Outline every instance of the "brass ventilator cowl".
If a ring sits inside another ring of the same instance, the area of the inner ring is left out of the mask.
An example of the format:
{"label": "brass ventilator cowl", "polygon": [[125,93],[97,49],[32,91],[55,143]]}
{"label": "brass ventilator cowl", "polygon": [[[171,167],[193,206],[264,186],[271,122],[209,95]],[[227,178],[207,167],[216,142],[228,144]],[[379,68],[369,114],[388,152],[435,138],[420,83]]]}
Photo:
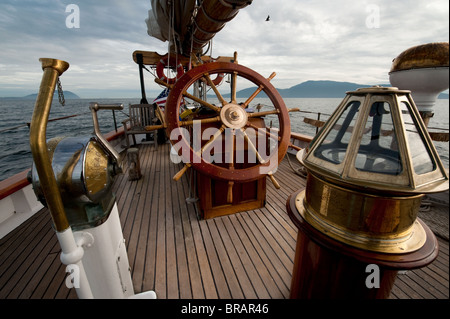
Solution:
{"label": "brass ventilator cowl", "polygon": [[308,170],[306,189],[298,194],[296,200],[296,208],[304,219],[316,229],[338,241],[365,250],[384,253],[408,253],[420,249],[426,241],[426,232],[417,216],[423,194],[443,191],[448,189],[448,176],[411,96],[410,91],[402,90],[392,87],[372,87],[349,92],[322,129],[315,137],[308,148],[299,152],[296,157]]}
{"label": "brass ventilator cowl", "polygon": [[112,110],[121,110],[124,105],[101,105],[92,102],[90,106],[93,118],[95,135],[83,137],[58,137],[46,141],[47,125],[57,78],[70,67],[67,62],[55,59],[43,58],[40,59],[44,73],[36,103],[30,128],[30,145],[33,156],[33,162],[30,177],[34,192],[39,200],[50,209],[56,230],[62,232],[70,226],[74,231],[99,226],[107,220],[115,201],[112,186],[115,176],[121,172],[120,159],[117,153],[100,133],[96,111],[101,109]]}

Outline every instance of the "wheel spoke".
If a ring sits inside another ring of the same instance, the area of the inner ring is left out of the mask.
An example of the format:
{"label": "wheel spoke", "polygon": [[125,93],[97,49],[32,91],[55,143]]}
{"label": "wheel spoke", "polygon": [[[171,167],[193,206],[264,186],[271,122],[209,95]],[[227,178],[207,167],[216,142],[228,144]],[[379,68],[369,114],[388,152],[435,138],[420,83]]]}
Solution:
{"label": "wheel spoke", "polygon": [[[246,101],[243,106],[245,109],[253,100],[264,88],[263,84],[262,86],[261,84],[256,90]],[[275,77],[276,73],[274,71],[269,77],[267,80],[269,81]]]}
{"label": "wheel spoke", "polygon": [[260,117],[273,114],[279,114],[280,112],[279,110],[275,109],[276,110],[260,112],[252,113],[247,113],[247,115],[249,118]]}
{"label": "wheel spoke", "polygon": [[272,173],[268,173],[267,175],[269,176],[273,184],[276,189],[280,189],[281,187],[277,180],[275,178]]}
{"label": "wheel spoke", "polygon": [[[276,109],[275,110],[269,111],[260,112],[250,113],[247,114],[249,118],[260,117],[273,114],[280,114],[281,112],[280,110]],[[287,109],[287,112],[296,112],[301,111],[297,108],[293,108],[291,109]]]}
{"label": "wheel spoke", "polygon": [[234,169],[234,162],[235,142],[235,129],[230,129],[230,131],[225,131],[230,133],[231,136],[225,136],[225,141],[229,143],[225,145],[225,153],[230,155],[224,159],[229,163],[229,169]]}
{"label": "wheel spoke", "polygon": [[[266,162],[261,156],[253,143],[250,139],[246,132],[242,129],[241,130],[241,131],[244,135],[245,139],[246,139],[249,146],[256,155],[258,159],[258,160],[261,164],[265,164]],[[276,189],[280,189],[280,186],[273,175],[273,172],[271,171],[266,174],[270,177],[270,178],[273,184]]]}
{"label": "wheel spoke", "polygon": [[233,200],[233,188],[234,182],[230,181],[228,183],[227,198],[227,202],[228,204],[232,204]]}
{"label": "wheel spoke", "polygon": [[256,130],[257,131],[259,131],[259,129],[265,129],[264,133],[267,135],[267,136],[279,141],[281,140],[281,137],[273,134],[268,131],[267,128],[262,128],[258,127],[253,124],[249,122],[248,121],[247,126],[248,126]]}
{"label": "wheel spoke", "polygon": [[226,128],[225,124],[224,126],[223,124],[210,139],[200,150],[201,151],[197,152],[197,155],[201,156],[204,151],[215,141],[217,140],[217,139],[223,132]]}
{"label": "wheel spoke", "polygon": [[[235,130],[231,128],[231,138],[226,136],[226,137],[225,141],[229,143],[225,146],[225,152],[229,157],[224,159],[227,161],[228,160],[230,170],[234,170],[234,165],[235,137]],[[232,204],[233,200],[233,188],[234,182],[230,181],[228,182],[227,199],[227,203]]]}
{"label": "wheel spoke", "polygon": [[224,106],[227,104],[228,104],[222,96],[218,90],[216,86],[211,79],[208,73],[204,73],[203,75],[208,83],[208,85],[212,88],[221,104]]}
{"label": "wheel spoke", "polygon": [[248,144],[249,148],[253,149],[252,150],[255,154],[258,160],[261,164],[265,164],[266,162],[259,153],[256,147],[253,143],[248,135],[245,131],[246,130],[240,129],[244,136],[244,137]]}
{"label": "wheel spoke", "polygon": [[182,95],[194,101],[199,103],[204,106],[209,108],[217,112],[218,113],[220,113],[220,108],[213,105],[201,99],[190,94],[183,90]]}
{"label": "wheel spoke", "polygon": [[173,88],[173,85],[171,84],[169,84],[162,80],[158,78],[154,78],[156,79],[154,81],[159,84],[168,88],[171,89]]}
{"label": "wheel spoke", "polygon": [[210,118],[195,120],[181,121],[179,122],[179,126],[188,126],[196,124],[202,124],[219,122],[220,121],[220,117],[218,116]]}
{"label": "wheel spoke", "polygon": [[174,181],[178,181],[184,174],[191,165],[190,163],[186,163],[181,170],[174,175],[173,178]]}
{"label": "wheel spoke", "polygon": [[236,104],[237,104],[236,100],[237,84],[237,73],[236,71],[232,73],[231,88],[231,103]]}

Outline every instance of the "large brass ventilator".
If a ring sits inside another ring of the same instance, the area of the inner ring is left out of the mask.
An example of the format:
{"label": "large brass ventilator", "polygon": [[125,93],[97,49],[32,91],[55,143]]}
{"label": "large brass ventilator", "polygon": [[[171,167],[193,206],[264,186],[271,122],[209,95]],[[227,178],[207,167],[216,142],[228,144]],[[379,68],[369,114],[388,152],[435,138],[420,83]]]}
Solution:
{"label": "large brass ventilator", "polygon": [[57,79],[70,67],[68,63],[60,60],[44,58],[40,59],[44,72],[30,127],[30,144],[34,161],[31,174],[33,187],[36,195],[49,210],[53,220],[53,225],[62,250],[60,258],[71,272],[68,278],[72,280],[79,298],[155,298],[154,292],[135,294],[117,207],[112,189],[113,178],[122,171],[119,155],[101,134],[96,112],[103,109],[122,109],[123,105],[100,105],[96,103],[90,103],[94,126],[94,135],[83,137],[63,137],[46,140],[47,125]]}
{"label": "large brass ventilator", "polygon": [[[93,117],[95,135],[82,137],[57,137],[47,141],[47,147],[50,164],[58,187],[51,189],[52,193],[58,192],[64,205],[64,211],[69,224],[73,230],[79,230],[99,226],[107,220],[115,202],[114,194],[111,189],[115,176],[122,172],[119,154],[109,144],[104,138],[99,130],[97,115],[98,110],[117,110],[122,109],[123,105],[100,105],[96,103],[91,103],[90,107]],[[39,200],[47,207],[50,203],[47,199],[46,190],[50,190],[44,181],[40,178],[38,161],[34,160],[31,177],[34,191]]]}

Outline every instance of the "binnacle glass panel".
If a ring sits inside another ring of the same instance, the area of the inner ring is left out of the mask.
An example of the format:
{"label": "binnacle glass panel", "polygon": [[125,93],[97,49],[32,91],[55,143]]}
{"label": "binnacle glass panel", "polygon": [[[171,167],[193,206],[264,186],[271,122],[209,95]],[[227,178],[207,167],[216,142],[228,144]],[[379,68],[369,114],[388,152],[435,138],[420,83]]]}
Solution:
{"label": "binnacle glass panel", "polygon": [[341,115],[327,135],[321,145],[315,150],[314,155],[319,158],[335,164],[341,164],[344,160],[345,156],[359,112],[361,101],[350,101],[345,108]]}
{"label": "binnacle glass panel", "polygon": [[407,102],[402,101],[400,107],[404,125],[406,133],[406,137],[415,173],[419,175],[434,171],[436,169],[436,165],[432,158],[423,136],[418,132],[417,128],[418,124],[416,123],[414,119],[411,115],[411,107]]}
{"label": "binnacle glass panel", "polygon": [[385,101],[378,101],[372,104],[362,135],[361,141],[355,161],[355,168],[362,171],[395,175],[401,174],[402,170],[401,156],[398,148],[398,144],[393,123],[391,107],[389,103]]}

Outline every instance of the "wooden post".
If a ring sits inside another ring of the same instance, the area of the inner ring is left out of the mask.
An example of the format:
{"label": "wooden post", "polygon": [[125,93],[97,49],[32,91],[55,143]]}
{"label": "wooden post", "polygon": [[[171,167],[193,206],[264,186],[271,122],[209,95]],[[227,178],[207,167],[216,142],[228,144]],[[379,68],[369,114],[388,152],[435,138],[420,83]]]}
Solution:
{"label": "wooden post", "polygon": [[419,111],[421,117],[426,127],[430,126],[429,125],[430,120],[434,115],[435,114],[431,111]]}
{"label": "wooden post", "polygon": [[129,175],[128,180],[139,180],[142,176],[140,168],[139,151],[137,148],[130,148],[127,150],[127,154],[129,166]]}
{"label": "wooden post", "polygon": [[418,219],[424,228],[426,233],[427,239],[424,245],[418,250],[403,254],[391,254],[375,252],[357,248],[340,242],[323,233],[312,226],[304,219],[297,209],[296,202],[297,195],[303,190],[300,190],[289,197],[286,204],[287,210],[290,218],[298,228],[298,234],[293,273],[291,284],[290,299],[385,299],[389,297],[392,288],[398,271],[420,268],[429,264],[437,257],[438,251],[437,239],[428,227]]}

